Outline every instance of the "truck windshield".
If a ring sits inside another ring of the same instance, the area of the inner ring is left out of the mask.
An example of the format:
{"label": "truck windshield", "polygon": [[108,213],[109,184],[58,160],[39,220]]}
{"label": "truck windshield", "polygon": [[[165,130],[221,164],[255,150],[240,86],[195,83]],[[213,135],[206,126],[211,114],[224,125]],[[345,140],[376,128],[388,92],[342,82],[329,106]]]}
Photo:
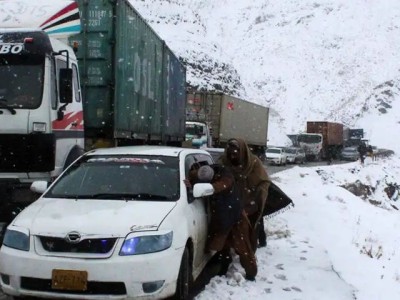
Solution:
{"label": "truck windshield", "polygon": [[299,135],[298,138],[298,142],[305,143],[320,143],[321,141],[321,136],[317,135],[307,135],[303,134],[305,135]]}
{"label": "truck windshield", "polygon": [[186,125],[186,135],[197,136],[201,135],[200,136],[204,134],[203,131],[203,126],[197,125]]}
{"label": "truck windshield", "polygon": [[34,109],[40,107],[42,95],[44,72],[44,56],[21,55],[13,56],[2,55],[0,58],[0,102],[14,109]]}
{"label": "truck windshield", "polygon": [[77,162],[69,168],[48,192],[43,196],[54,198],[87,199],[100,199],[134,201],[176,201],[179,197],[179,192],[180,182],[179,177],[178,158],[158,156],[87,156],[81,161]]}

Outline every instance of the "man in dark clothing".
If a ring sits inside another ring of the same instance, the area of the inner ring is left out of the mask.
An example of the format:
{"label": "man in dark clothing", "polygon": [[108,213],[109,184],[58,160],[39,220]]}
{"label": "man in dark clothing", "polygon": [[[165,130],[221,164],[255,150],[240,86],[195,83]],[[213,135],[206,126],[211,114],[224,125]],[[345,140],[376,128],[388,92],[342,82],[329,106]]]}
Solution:
{"label": "man in dark clothing", "polygon": [[251,226],[249,234],[253,250],[255,253],[258,246],[264,246],[266,243],[266,236],[264,245],[264,235],[261,231],[261,237],[260,244],[258,244],[259,235],[261,230],[264,231],[263,222],[263,213],[268,194],[268,189],[271,182],[269,177],[260,159],[252,153],[244,140],[238,138],[236,139],[230,139],[227,144],[224,154],[220,157],[220,163],[230,169],[233,174],[240,193],[240,198],[246,214],[250,222]]}
{"label": "man in dark clothing", "polygon": [[210,200],[210,204],[211,218],[207,243],[206,250],[215,253],[214,261],[221,265],[220,275],[225,275],[232,260],[230,254],[231,247],[239,256],[240,262],[246,273],[246,279],[250,280],[254,280],[257,273],[257,267],[255,255],[252,249],[249,237],[247,233],[250,229],[250,223],[243,211],[242,204],[240,200],[234,177],[230,171],[222,165],[215,164],[210,166],[206,165],[201,167],[197,170],[193,170],[189,172],[189,184],[193,185],[194,183],[205,182],[209,182],[213,187],[214,193]]}
{"label": "man in dark clothing", "polygon": [[358,146],[358,150],[360,158],[361,164],[364,164],[365,156],[367,152],[367,148],[365,143],[363,142]]}

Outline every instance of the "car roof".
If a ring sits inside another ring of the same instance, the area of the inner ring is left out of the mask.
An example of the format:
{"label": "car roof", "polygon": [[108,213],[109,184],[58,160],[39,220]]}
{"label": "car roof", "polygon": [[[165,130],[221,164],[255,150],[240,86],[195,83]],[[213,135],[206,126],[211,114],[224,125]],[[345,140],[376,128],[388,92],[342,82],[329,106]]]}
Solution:
{"label": "car roof", "polygon": [[208,152],[214,152],[223,153],[225,150],[225,148],[202,148],[202,149],[207,151]]}
{"label": "car roof", "polygon": [[190,154],[191,153],[203,153],[209,155],[207,151],[200,149],[188,148],[184,148],[168,146],[155,146],[142,145],[138,146],[124,146],[108,148],[101,148],[93,150],[88,152],[87,155],[156,155],[175,157],[177,157],[182,153]]}

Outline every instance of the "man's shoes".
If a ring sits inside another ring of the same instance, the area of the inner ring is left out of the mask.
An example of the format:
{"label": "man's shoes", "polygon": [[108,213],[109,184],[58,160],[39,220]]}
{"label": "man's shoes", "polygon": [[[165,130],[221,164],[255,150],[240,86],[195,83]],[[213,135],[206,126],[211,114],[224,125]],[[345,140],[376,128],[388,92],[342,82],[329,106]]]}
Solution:
{"label": "man's shoes", "polygon": [[245,279],[249,281],[255,281],[255,276],[247,275],[246,273]]}

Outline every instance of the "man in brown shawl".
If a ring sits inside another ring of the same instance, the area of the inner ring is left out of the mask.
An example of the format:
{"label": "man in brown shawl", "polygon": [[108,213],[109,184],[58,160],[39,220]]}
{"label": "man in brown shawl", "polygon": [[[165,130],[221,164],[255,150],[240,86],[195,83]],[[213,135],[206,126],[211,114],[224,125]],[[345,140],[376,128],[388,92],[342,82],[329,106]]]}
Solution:
{"label": "man in brown shawl", "polygon": [[218,275],[225,275],[232,260],[230,254],[231,248],[239,256],[240,262],[246,273],[246,279],[250,280],[254,280],[257,273],[257,265],[255,255],[252,248],[248,233],[250,230],[251,225],[241,205],[234,177],[227,167],[217,164],[201,166],[199,169],[194,169],[190,171],[188,180],[184,182],[189,188],[198,182],[208,182],[212,184],[214,192],[210,202],[211,210],[211,219],[208,236],[207,245],[207,250],[211,252],[216,252],[213,258],[213,262],[221,266]]}
{"label": "man in brown shawl", "polygon": [[264,230],[264,228],[260,228],[260,221],[263,217],[263,212],[268,194],[268,189],[271,181],[260,159],[252,153],[244,140],[239,138],[235,138],[228,141],[224,154],[220,158],[219,162],[230,169],[234,176],[239,190],[240,199],[241,199],[244,210],[250,222],[251,226],[249,234],[253,251],[255,253],[258,245],[257,238],[258,240],[259,230]]}

